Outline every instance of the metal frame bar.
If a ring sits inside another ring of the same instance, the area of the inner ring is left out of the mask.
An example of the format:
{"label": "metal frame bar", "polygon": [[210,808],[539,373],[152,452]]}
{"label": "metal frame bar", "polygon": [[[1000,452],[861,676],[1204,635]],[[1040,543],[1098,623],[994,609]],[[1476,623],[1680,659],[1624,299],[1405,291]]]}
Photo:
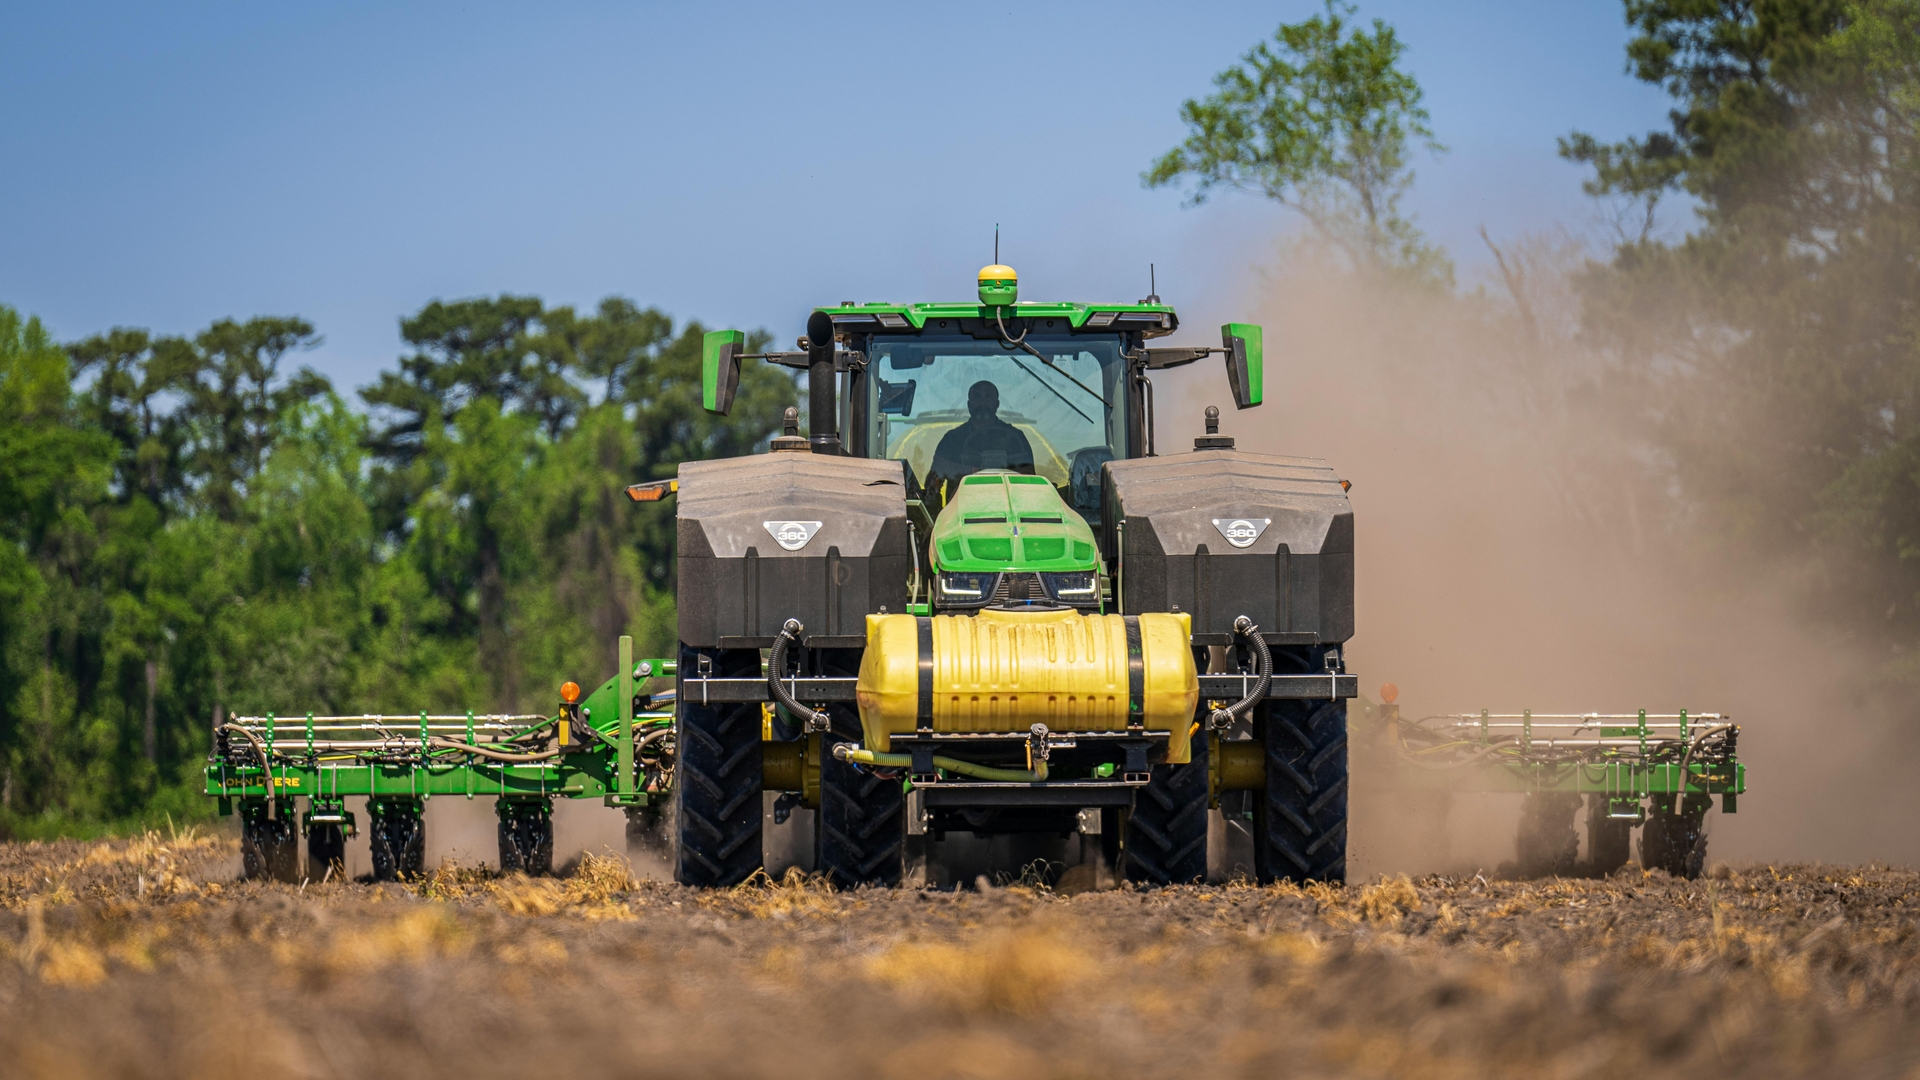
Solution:
{"label": "metal frame bar", "polygon": [[[1267,700],[1321,700],[1358,697],[1357,676],[1345,674],[1272,675]],[[689,677],[684,680],[687,696],[704,702],[727,703],[763,702],[773,700],[765,677]],[[799,701],[811,703],[855,702],[855,677],[784,677],[781,684]],[[1258,676],[1237,674],[1206,674],[1198,676],[1201,699],[1226,700],[1244,697]]]}

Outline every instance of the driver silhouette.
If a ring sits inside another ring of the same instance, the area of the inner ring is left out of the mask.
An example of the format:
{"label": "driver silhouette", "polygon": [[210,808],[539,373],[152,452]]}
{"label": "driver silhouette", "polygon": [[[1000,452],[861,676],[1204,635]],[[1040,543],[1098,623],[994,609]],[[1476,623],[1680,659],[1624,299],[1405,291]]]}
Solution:
{"label": "driver silhouette", "polygon": [[968,391],[969,419],[946,434],[937,445],[926,486],[929,491],[939,491],[943,482],[956,483],[969,474],[988,469],[1005,469],[1030,475],[1035,473],[1034,455],[1024,433],[996,416],[1000,401],[998,387],[992,381],[982,380],[973,384]]}

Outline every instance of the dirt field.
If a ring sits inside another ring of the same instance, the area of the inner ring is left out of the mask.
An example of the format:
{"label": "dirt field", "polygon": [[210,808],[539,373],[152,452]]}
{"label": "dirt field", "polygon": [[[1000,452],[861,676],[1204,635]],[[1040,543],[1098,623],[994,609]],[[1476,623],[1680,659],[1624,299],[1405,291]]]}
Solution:
{"label": "dirt field", "polygon": [[1030,888],[833,894],[797,881],[713,893],[630,879],[622,861],[589,857],[562,880],[528,880],[448,867],[414,885],[232,883],[237,854],[226,839],[149,837],[135,842],[0,845],[0,1075],[27,1077],[661,1076],[666,1077],[1554,1076],[1920,1077],[1920,873],[1879,868],[1757,867],[1689,883],[1633,871],[1608,881],[1391,880],[1342,889],[1229,886],[1059,894]]}

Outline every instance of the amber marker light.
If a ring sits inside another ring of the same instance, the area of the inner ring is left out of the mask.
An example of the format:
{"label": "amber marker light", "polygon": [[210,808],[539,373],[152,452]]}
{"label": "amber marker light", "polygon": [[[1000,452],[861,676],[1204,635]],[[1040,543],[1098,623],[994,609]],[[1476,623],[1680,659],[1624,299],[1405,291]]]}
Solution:
{"label": "amber marker light", "polygon": [[677,479],[630,485],[623,490],[631,501],[640,502],[660,501],[677,491]]}
{"label": "amber marker light", "polygon": [[1392,704],[1397,701],[1398,691],[1397,685],[1389,682],[1382,684],[1379,692],[1383,703]]}
{"label": "amber marker light", "polygon": [[581,689],[577,683],[568,680],[561,686],[560,691],[563,702],[570,705],[576,703],[580,697]]}

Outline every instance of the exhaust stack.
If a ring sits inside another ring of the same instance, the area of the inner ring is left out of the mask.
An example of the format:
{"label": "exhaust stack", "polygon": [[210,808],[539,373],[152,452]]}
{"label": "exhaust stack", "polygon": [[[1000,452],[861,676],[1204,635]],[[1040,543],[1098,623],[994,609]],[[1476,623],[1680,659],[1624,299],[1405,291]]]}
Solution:
{"label": "exhaust stack", "polygon": [[841,439],[837,427],[837,409],[834,355],[834,334],[832,320],[825,312],[815,311],[808,319],[807,340],[809,382],[809,445],[814,454],[841,455]]}

